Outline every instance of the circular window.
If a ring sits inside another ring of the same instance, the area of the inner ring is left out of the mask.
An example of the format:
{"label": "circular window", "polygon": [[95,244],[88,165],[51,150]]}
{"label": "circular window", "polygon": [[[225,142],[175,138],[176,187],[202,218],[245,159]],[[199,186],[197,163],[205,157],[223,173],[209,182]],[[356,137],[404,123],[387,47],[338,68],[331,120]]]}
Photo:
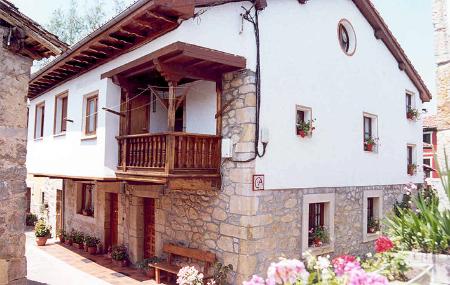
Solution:
{"label": "circular window", "polygon": [[348,21],[344,19],[339,22],[338,27],[338,35],[339,43],[341,48],[346,54],[350,56],[353,55],[356,49],[356,36],[353,28],[349,21]]}

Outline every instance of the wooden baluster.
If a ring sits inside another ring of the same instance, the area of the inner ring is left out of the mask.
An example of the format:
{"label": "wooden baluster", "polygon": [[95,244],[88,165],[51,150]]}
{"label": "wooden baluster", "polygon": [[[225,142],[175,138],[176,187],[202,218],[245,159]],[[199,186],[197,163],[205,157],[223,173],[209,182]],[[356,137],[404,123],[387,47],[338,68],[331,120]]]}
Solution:
{"label": "wooden baluster", "polygon": [[156,139],[156,137],[152,136],[151,138],[150,136],[149,147],[149,153],[150,159],[149,167],[154,167],[158,166],[156,164],[155,157],[154,153],[156,145],[155,143]]}
{"label": "wooden baluster", "polygon": [[143,167],[147,167],[147,152],[146,154],[147,146],[147,137],[143,137],[142,140],[142,156],[143,160],[142,165],[143,163]]}
{"label": "wooden baluster", "polygon": [[140,167],[141,165],[141,147],[142,143],[141,142],[141,138],[137,137],[139,138],[136,138],[137,143],[136,147],[137,161],[136,160],[137,164],[137,167]]}
{"label": "wooden baluster", "polygon": [[208,139],[204,138],[202,140],[202,168],[207,168],[207,161],[206,144]]}
{"label": "wooden baluster", "polygon": [[162,167],[161,162],[161,150],[162,144],[161,137],[159,136],[157,137],[156,138],[156,143],[154,152],[155,158],[155,166],[158,167]]}
{"label": "wooden baluster", "polygon": [[160,153],[161,153],[160,158],[160,163],[161,167],[165,167],[166,162],[167,150],[167,137],[168,136],[165,135],[161,136],[162,144],[161,142]]}
{"label": "wooden baluster", "polygon": [[187,148],[186,155],[187,153],[186,164],[186,168],[190,168],[191,164],[191,160],[193,156],[192,149],[191,137],[187,137]]}
{"label": "wooden baluster", "polygon": [[215,139],[210,139],[208,145],[208,166],[206,167],[211,168],[213,168],[212,160],[213,150],[213,146],[215,142]]}
{"label": "wooden baluster", "polygon": [[149,153],[149,142],[151,137],[145,137],[145,146],[144,144],[145,148],[145,167],[149,167],[149,158],[150,160]]}
{"label": "wooden baluster", "polygon": [[182,136],[178,136],[176,141],[177,147],[177,159],[175,165],[176,168],[182,168],[182,155],[183,157],[182,148],[183,138]]}

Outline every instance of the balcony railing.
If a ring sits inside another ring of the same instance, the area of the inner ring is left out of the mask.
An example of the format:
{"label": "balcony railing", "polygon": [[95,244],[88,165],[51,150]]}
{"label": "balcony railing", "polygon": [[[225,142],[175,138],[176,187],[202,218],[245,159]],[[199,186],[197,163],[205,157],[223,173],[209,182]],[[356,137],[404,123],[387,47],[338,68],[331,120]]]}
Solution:
{"label": "balcony railing", "polygon": [[191,173],[200,174],[219,174],[220,170],[221,152],[220,153],[221,140],[221,136],[173,132],[175,133],[144,134],[123,136],[117,137],[119,145],[119,162],[118,169],[123,172],[140,172],[164,174],[187,174]]}

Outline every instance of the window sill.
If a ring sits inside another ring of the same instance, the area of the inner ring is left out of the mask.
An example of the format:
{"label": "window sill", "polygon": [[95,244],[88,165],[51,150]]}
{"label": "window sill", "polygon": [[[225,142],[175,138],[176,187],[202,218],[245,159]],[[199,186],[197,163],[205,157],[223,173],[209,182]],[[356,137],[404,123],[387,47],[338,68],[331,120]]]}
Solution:
{"label": "window sill", "polygon": [[42,141],[43,139],[43,137],[38,137],[40,138],[34,138],[33,140],[37,142],[38,141]]}
{"label": "window sill", "polygon": [[96,140],[97,139],[97,135],[86,135],[82,137],[81,140],[82,141],[92,140]]}
{"label": "window sill", "polygon": [[314,256],[321,255],[328,253],[334,252],[334,246],[330,244],[326,245],[324,245],[320,247],[308,247],[307,251],[312,255]]}
{"label": "window sill", "polygon": [[381,233],[379,230],[378,232],[372,233],[365,233],[363,236],[363,242],[370,242],[376,240],[381,234]]}
{"label": "window sill", "polygon": [[76,213],[76,215],[77,219],[82,220],[88,222],[95,222],[95,216],[88,216],[84,215],[81,213]]}
{"label": "window sill", "polygon": [[57,133],[52,136],[54,137],[62,137],[66,135],[66,132],[60,132],[62,133]]}

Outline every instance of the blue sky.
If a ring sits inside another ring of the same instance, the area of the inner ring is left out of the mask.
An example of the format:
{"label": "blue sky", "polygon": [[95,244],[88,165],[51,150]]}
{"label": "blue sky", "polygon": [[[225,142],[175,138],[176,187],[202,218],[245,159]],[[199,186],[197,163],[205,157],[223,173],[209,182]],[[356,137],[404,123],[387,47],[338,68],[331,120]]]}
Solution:
{"label": "blue sky", "polygon": [[[422,77],[433,95],[436,88],[435,87],[435,69],[433,49],[433,28],[431,18],[431,9],[432,1],[428,0],[371,0],[375,5],[395,36]],[[53,10],[59,7],[67,7],[70,0],[10,0],[24,13],[38,22],[42,24],[48,23]],[[107,7],[112,7],[112,1],[105,0],[104,2]],[[435,104],[433,103],[429,107],[431,113],[435,112]],[[88,7],[91,1],[86,0],[84,7]],[[124,0],[128,4],[135,2],[132,0]],[[59,2],[59,6],[54,4]]]}

